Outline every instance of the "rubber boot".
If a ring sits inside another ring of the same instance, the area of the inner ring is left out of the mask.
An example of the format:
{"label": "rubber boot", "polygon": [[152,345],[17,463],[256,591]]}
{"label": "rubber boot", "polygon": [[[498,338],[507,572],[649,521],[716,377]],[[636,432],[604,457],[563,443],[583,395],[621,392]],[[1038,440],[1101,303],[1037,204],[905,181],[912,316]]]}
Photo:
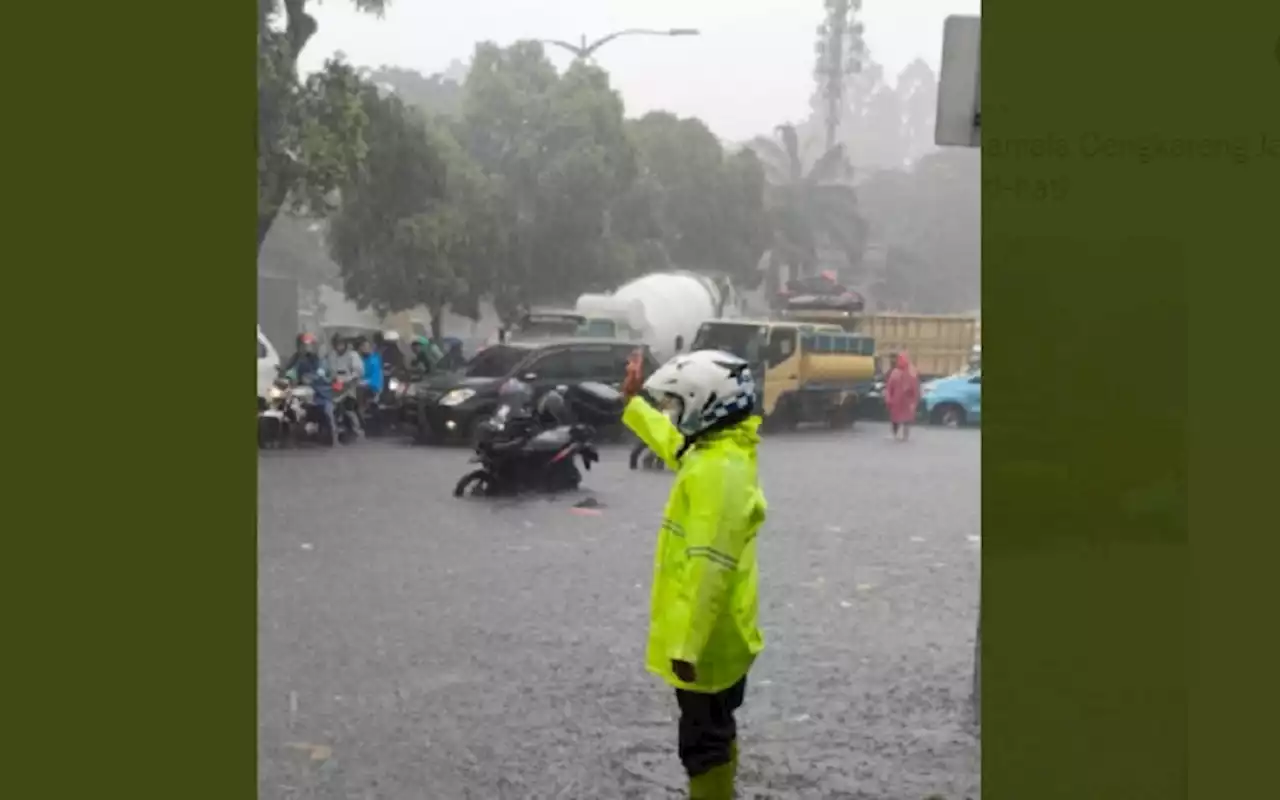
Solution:
{"label": "rubber boot", "polygon": [[731,744],[731,758],[730,762],[713,768],[707,772],[690,779],[689,786],[689,800],[733,800],[735,796],[735,778],[738,760],[738,749],[736,741]]}

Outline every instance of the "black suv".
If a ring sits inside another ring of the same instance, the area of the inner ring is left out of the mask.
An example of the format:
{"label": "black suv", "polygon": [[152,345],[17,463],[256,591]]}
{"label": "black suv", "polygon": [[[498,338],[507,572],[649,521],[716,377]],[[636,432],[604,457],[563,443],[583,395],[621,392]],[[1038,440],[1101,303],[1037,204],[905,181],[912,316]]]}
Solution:
{"label": "black suv", "polygon": [[[659,366],[648,348],[633,342],[575,337],[571,338],[516,341],[488,347],[475,355],[460,372],[428,376],[411,386],[405,407],[406,421],[416,429],[418,440],[424,442],[469,441],[475,424],[495,411],[501,384],[515,377],[533,387],[536,400],[549,389],[568,386],[571,408],[574,399],[573,387],[587,381],[602,383],[617,388],[625,374],[628,359],[638,346],[644,350],[645,374],[650,374]],[[620,421],[615,415],[610,419],[583,419],[606,436],[621,434]]]}

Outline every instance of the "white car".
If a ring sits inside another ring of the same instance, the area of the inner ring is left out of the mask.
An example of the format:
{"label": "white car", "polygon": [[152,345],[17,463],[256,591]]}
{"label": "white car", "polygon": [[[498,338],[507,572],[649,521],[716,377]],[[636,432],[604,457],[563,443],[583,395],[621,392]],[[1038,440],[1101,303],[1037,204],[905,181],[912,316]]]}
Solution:
{"label": "white car", "polygon": [[276,350],[264,334],[260,325],[257,326],[257,393],[259,398],[265,398],[277,377],[277,372],[280,365],[280,359]]}

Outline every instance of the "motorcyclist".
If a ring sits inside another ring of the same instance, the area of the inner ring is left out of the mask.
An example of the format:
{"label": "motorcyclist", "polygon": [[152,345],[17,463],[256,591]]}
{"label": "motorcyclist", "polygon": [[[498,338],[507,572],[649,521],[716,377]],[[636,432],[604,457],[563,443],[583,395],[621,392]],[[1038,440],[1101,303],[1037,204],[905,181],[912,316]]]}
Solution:
{"label": "motorcyclist", "polygon": [[376,395],[382,391],[385,383],[382,354],[376,349],[374,343],[370,340],[362,337],[357,341],[356,350],[361,360],[362,382],[368,389]]}
{"label": "motorcyclist", "polygon": [[429,338],[425,336],[416,336],[411,343],[412,356],[409,365],[411,371],[424,374],[428,374],[432,372],[442,355]]}
{"label": "motorcyclist", "polygon": [[[305,332],[297,335],[295,342],[295,349],[286,362],[279,367],[280,373],[289,377],[297,382],[302,383],[303,374],[309,376],[318,370],[322,365],[318,352],[316,336]],[[300,365],[305,369],[299,370]]]}
{"label": "motorcyclist", "polygon": [[295,351],[281,368],[281,373],[296,384],[308,386],[313,390],[313,403],[320,408],[326,420],[329,433],[336,445],[338,437],[338,429],[335,417],[335,406],[327,368],[324,361],[318,354],[318,339],[310,333],[302,333],[297,336]]}
{"label": "motorcyclist", "polygon": [[388,330],[380,334],[375,334],[375,342],[378,351],[382,357],[382,362],[384,373],[384,385],[396,373],[405,369],[405,356],[400,347],[400,334],[394,330]]}
{"label": "motorcyclist", "polygon": [[[748,363],[729,353],[701,350],[675,357],[645,381],[639,352],[630,362],[621,392],[628,400],[622,421],[677,474],[658,536],[646,662],[649,669],[675,688],[680,712],[678,752],[688,777],[691,800],[729,800],[733,797],[738,751],[734,712],[743,703],[747,672],[765,644],[757,625],[756,537],[766,515],[766,502],[757,480],[757,430],[761,420],[755,413],[755,387]],[[677,423],[637,396],[642,390],[658,401],[669,398]]]}
{"label": "motorcyclist", "polygon": [[443,341],[445,345],[443,356],[437,365],[438,368],[445,371],[461,369],[465,365],[466,360],[462,350],[462,342],[458,338],[446,337]]}
{"label": "motorcyclist", "polygon": [[531,386],[515,377],[504,382],[499,389],[498,401],[500,408],[505,408],[507,418],[514,421],[516,429],[530,430],[537,424],[537,417],[533,403],[534,392]]}
{"label": "motorcyclist", "polygon": [[556,427],[566,425],[572,425],[574,421],[572,413],[564,397],[569,387],[563,385],[547,391],[538,402],[536,415],[540,424],[547,427]]}
{"label": "motorcyclist", "polygon": [[382,356],[375,348],[374,344],[371,340],[361,337],[357,342],[356,349],[362,359],[363,377],[361,384],[361,406],[367,410],[371,405],[375,405],[379,397],[384,391],[385,385]]}
{"label": "motorcyclist", "polygon": [[[364,375],[363,361],[358,353],[350,347],[347,339],[340,334],[335,334],[331,339],[331,349],[326,358],[326,369],[331,379],[343,386],[333,402],[340,405],[349,400],[358,398],[358,389]],[[352,412],[347,414],[347,419],[358,437],[363,437],[363,428],[358,414]]]}

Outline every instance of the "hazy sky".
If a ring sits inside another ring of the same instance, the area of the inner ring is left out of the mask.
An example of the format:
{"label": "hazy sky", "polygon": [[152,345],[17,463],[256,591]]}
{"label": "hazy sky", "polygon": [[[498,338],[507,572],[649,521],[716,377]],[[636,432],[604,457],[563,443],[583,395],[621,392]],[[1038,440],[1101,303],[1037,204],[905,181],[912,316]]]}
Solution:
{"label": "hazy sky", "polygon": [[[336,51],[343,51],[354,64],[372,66],[387,64],[415,69],[427,74],[443,70],[453,59],[467,60],[477,41],[492,40],[504,45],[523,38],[593,39],[622,28],[697,28],[703,33],[697,38],[624,37],[602,48],[595,57],[621,91],[630,117],[658,108],[703,118],[722,139],[741,140],[770,131],[779,123],[805,117],[813,84],[814,38],[823,13],[823,0],[462,0],[393,0],[384,18],[356,13],[350,0],[327,0],[321,5],[309,4],[320,28],[301,56],[301,67],[311,71]],[[978,14],[981,0],[865,0],[862,17],[872,55],[893,76],[914,58],[922,57],[937,68],[944,17],[951,13]],[[562,68],[573,56],[557,47],[548,51]]]}

